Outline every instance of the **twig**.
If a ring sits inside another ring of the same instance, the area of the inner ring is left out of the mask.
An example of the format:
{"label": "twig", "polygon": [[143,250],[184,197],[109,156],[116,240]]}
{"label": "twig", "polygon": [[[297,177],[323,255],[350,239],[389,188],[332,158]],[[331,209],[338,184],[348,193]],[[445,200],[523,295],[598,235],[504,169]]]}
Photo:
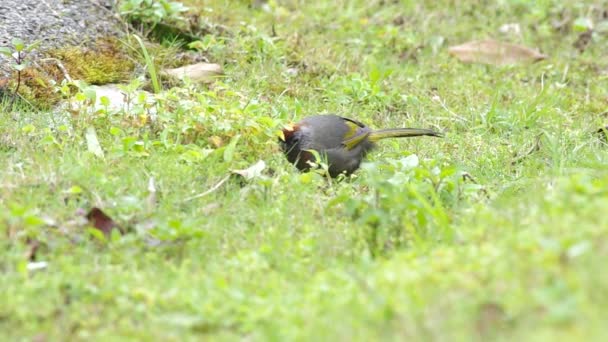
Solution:
{"label": "twig", "polygon": [[44,58],[39,61],[44,62],[54,62],[57,67],[61,70],[63,74],[65,79],[69,82],[72,83],[72,80],[68,73],[66,69],[63,65],[58,59],[54,58]]}
{"label": "twig", "polygon": [[542,134],[540,134],[536,136],[534,145],[525,153],[522,155],[515,158],[511,163],[511,165],[515,165],[520,163],[525,159],[534,153],[540,150],[541,146],[541,138]]}
{"label": "twig", "polygon": [[475,184],[479,184],[471,174],[467,172],[463,172],[461,175],[463,181],[470,181]]}
{"label": "twig", "polygon": [[231,175],[230,174],[226,176],[210,189],[204,192],[187,198],[182,201],[186,202],[191,201],[191,200],[203,197],[210,194],[218,189],[229,179]]}

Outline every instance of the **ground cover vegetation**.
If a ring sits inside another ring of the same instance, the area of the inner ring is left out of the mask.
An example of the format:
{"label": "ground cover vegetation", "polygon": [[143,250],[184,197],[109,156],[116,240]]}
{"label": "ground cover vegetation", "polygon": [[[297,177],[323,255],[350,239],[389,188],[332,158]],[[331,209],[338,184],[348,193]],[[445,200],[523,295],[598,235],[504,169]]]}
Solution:
{"label": "ground cover vegetation", "polygon": [[[55,94],[68,104],[64,109],[41,109],[14,95],[5,95],[0,109],[0,223],[1,231],[0,334],[9,340],[120,339],[199,340],[203,338],[273,340],[516,340],[604,340],[607,336],[608,276],[604,269],[608,251],[608,182],[606,132],[608,101],[608,3],[604,1],[571,2],[555,1],[286,1],[254,2],[192,0],[177,2],[122,1],[117,9],[125,20],[156,44],[146,44],[131,36],[120,43],[135,66],[130,83],[121,86],[132,103],[117,110],[85,82],[54,84]],[[277,144],[278,132],[285,124],[315,113],[335,113],[358,119],[373,127],[427,127],[445,132],[442,139],[406,139],[383,141],[359,171],[347,179],[330,180],[321,172],[300,173],[286,161]],[[502,65],[463,63],[448,53],[449,46],[490,38],[540,49],[546,57],[540,61]],[[171,65],[182,48],[223,66],[223,75],[211,83],[168,85],[157,70]]]}

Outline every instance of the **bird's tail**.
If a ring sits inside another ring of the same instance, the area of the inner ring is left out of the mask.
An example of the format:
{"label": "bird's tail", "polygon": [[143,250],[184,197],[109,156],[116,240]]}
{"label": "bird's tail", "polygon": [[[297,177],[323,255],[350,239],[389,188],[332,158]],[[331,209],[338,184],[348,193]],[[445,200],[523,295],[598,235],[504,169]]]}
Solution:
{"label": "bird's tail", "polygon": [[391,129],[384,129],[376,130],[371,132],[368,138],[370,141],[375,142],[387,138],[415,137],[418,136],[429,136],[440,137],[444,136],[440,133],[429,129],[407,128],[395,128]]}

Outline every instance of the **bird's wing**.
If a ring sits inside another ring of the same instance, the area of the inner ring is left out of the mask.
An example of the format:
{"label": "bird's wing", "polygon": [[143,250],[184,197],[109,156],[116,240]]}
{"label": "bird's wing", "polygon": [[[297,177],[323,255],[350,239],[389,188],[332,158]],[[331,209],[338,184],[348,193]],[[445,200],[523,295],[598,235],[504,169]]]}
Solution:
{"label": "bird's wing", "polygon": [[348,130],[344,136],[342,144],[347,150],[351,150],[367,139],[371,132],[371,130],[363,124],[357,121],[347,118],[343,118]]}
{"label": "bird's wing", "polygon": [[344,117],[339,117],[342,118],[348,125],[349,121],[350,123],[355,125],[361,128],[366,128],[367,126],[361,122],[356,120]]}

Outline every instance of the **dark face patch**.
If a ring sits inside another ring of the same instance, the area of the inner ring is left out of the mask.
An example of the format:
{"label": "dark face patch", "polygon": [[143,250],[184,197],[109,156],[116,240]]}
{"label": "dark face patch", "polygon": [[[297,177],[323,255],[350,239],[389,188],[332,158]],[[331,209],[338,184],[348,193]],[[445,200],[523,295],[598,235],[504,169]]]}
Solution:
{"label": "dark face patch", "polygon": [[285,138],[284,141],[280,139],[280,143],[281,147],[287,158],[289,162],[293,164],[300,170],[304,171],[310,168],[308,161],[314,161],[314,155],[307,151],[303,151],[301,144],[302,133],[297,127],[293,130],[283,130],[283,134]]}
{"label": "dark face patch", "polygon": [[283,135],[285,139],[279,139],[279,142],[283,151],[287,154],[288,153],[295,148],[296,148],[299,143],[300,137],[300,133],[294,129],[290,130],[291,129],[283,129]]}

